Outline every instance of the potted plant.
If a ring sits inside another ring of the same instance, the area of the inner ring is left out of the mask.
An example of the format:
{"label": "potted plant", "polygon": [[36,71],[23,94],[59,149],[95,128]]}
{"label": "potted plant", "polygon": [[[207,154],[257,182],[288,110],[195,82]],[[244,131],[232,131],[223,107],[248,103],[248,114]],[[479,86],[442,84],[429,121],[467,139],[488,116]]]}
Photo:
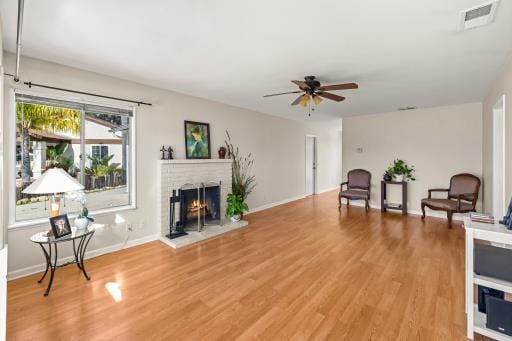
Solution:
{"label": "potted plant", "polygon": [[82,206],[79,212],[77,217],[74,222],[75,227],[78,229],[84,229],[88,227],[90,223],[95,220],[89,215],[89,211],[85,205],[86,201],[85,193],[82,191],[68,192],[68,196],[71,200],[79,202]]}
{"label": "potted plant", "polygon": [[393,178],[393,172],[392,167],[389,167],[385,172],[383,175],[383,180],[386,181],[391,181]]}
{"label": "potted plant", "polygon": [[244,202],[250,193],[252,192],[256,185],[256,179],[254,175],[251,175],[252,171],[252,166],[254,163],[254,159],[251,152],[245,156],[240,152],[239,148],[234,146],[229,135],[228,131],[226,131],[227,140],[226,138],[225,143],[227,150],[228,157],[233,160],[232,167],[232,194],[240,195]]}
{"label": "potted plant", "polygon": [[218,153],[219,159],[225,159],[227,149],[225,148],[227,147],[222,146],[220,148],[219,146]]}
{"label": "potted plant", "polygon": [[226,209],[226,217],[230,218],[232,222],[236,222],[240,220],[244,212],[248,210],[248,205],[244,201],[241,195],[230,193],[227,198],[227,203],[228,205]]}
{"label": "potted plant", "polygon": [[79,229],[84,229],[88,227],[91,222],[94,222],[94,219],[88,215],[89,212],[87,208],[88,207],[82,206],[81,210],[74,223],[78,230]]}
{"label": "potted plant", "polygon": [[405,161],[400,159],[396,159],[391,166],[390,165],[384,174],[384,180],[391,178],[395,181],[399,182],[406,181],[414,181],[416,180],[414,176],[415,170],[415,166],[409,166]]}

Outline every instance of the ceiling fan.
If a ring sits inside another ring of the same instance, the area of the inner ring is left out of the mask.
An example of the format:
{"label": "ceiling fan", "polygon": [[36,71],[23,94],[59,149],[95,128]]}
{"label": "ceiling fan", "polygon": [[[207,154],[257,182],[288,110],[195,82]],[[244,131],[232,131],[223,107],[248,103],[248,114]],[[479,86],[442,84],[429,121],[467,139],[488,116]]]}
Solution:
{"label": "ceiling fan", "polygon": [[280,93],[266,95],[262,97],[270,97],[288,94],[304,93],[291,103],[291,105],[296,105],[298,104],[304,107],[307,107],[311,100],[317,105],[321,102],[323,98],[324,98],[338,102],[345,100],[345,97],[333,94],[325,91],[357,89],[358,85],[355,83],[346,83],[322,86],[315,76],[306,76],[304,81],[292,80],[291,82],[297,85],[300,90]]}

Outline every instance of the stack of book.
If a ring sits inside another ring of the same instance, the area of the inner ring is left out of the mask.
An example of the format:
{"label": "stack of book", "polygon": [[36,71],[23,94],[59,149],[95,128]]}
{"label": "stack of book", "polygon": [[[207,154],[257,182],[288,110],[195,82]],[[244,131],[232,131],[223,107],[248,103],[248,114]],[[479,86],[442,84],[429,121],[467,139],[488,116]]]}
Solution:
{"label": "stack of book", "polygon": [[495,223],[495,219],[494,216],[490,215],[486,215],[477,213],[472,213],[470,217],[473,222],[478,222],[494,224]]}

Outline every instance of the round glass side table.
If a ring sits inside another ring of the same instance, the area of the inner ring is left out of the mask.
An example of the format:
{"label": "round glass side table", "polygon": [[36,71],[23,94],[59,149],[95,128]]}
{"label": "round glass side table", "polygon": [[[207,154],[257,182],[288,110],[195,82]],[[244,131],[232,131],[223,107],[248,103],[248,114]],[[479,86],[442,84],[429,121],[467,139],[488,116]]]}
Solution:
{"label": "round glass side table", "polygon": [[[71,264],[76,264],[87,280],[91,280],[85,269],[84,262],[84,258],[87,247],[95,231],[94,224],[85,229],[73,230],[73,233],[56,239],[54,236],[46,236],[47,232],[40,232],[34,235],[29,239],[34,243],[39,244],[44,254],[46,261],[46,270],[38,283],[41,283],[50,269],[50,279],[46,290],[43,296],[48,296],[52,286],[55,271],[58,267],[62,267]],[[57,265],[58,257],[58,244],[72,241],[74,256],[74,260],[63,264]]]}

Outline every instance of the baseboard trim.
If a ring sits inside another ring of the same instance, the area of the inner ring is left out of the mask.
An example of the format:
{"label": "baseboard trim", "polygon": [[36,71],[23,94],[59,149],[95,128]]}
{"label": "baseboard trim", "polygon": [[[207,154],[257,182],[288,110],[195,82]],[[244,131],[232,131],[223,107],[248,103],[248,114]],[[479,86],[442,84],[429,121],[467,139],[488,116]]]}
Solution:
{"label": "baseboard trim", "polygon": [[[87,251],[85,255],[85,259],[89,259],[100,256],[106,254],[119,251],[128,248],[143,244],[157,240],[161,236],[158,234],[156,234],[132,240],[130,240],[125,243],[120,243],[112,245],[106,247],[93,250]],[[12,271],[7,273],[7,277],[8,281],[31,275],[35,273],[41,272],[45,270],[45,263],[41,263],[36,265],[35,265]],[[68,257],[62,258],[59,259],[59,263],[64,263],[73,260],[73,255]]]}
{"label": "baseboard trim", "polygon": [[[304,199],[307,195],[304,194],[299,196],[293,197],[275,202],[259,206],[255,208],[250,210],[247,214],[255,213],[261,211],[275,207],[281,205],[295,201],[302,199]],[[320,194],[331,191],[336,190],[340,187],[336,186],[334,187],[329,188],[321,190],[316,194]]]}
{"label": "baseboard trim", "polygon": [[303,199],[307,196],[303,195],[294,197],[275,202],[263,205],[252,209],[247,213],[246,212],[247,215],[275,207],[281,205],[298,200]]}
{"label": "baseboard trim", "polygon": [[[438,213],[429,209],[426,209],[425,215],[428,217],[439,218],[447,220],[447,215],[442,213]],[[454,214],[453,216],[453,220],[456,221],[463,221],[464,214]],[[422,212],[420,211],[412,210],[408,210],[408,215],[422,216]],[[353,206],[364,207],[364,203],[360,202],[351,202],[350,205]],[[373,209],[379,210],[381,209],[380,205],[374,205],[370,204],[370,208]],[[399,211],[393,211],[396,212],[400,215]]]}
{"label": "baseboard trim", "polygon": [[338,186],[333,187],[321,190],[316,194],[320,194],[328,192],[335,190],[339,190],[340,187]]}

